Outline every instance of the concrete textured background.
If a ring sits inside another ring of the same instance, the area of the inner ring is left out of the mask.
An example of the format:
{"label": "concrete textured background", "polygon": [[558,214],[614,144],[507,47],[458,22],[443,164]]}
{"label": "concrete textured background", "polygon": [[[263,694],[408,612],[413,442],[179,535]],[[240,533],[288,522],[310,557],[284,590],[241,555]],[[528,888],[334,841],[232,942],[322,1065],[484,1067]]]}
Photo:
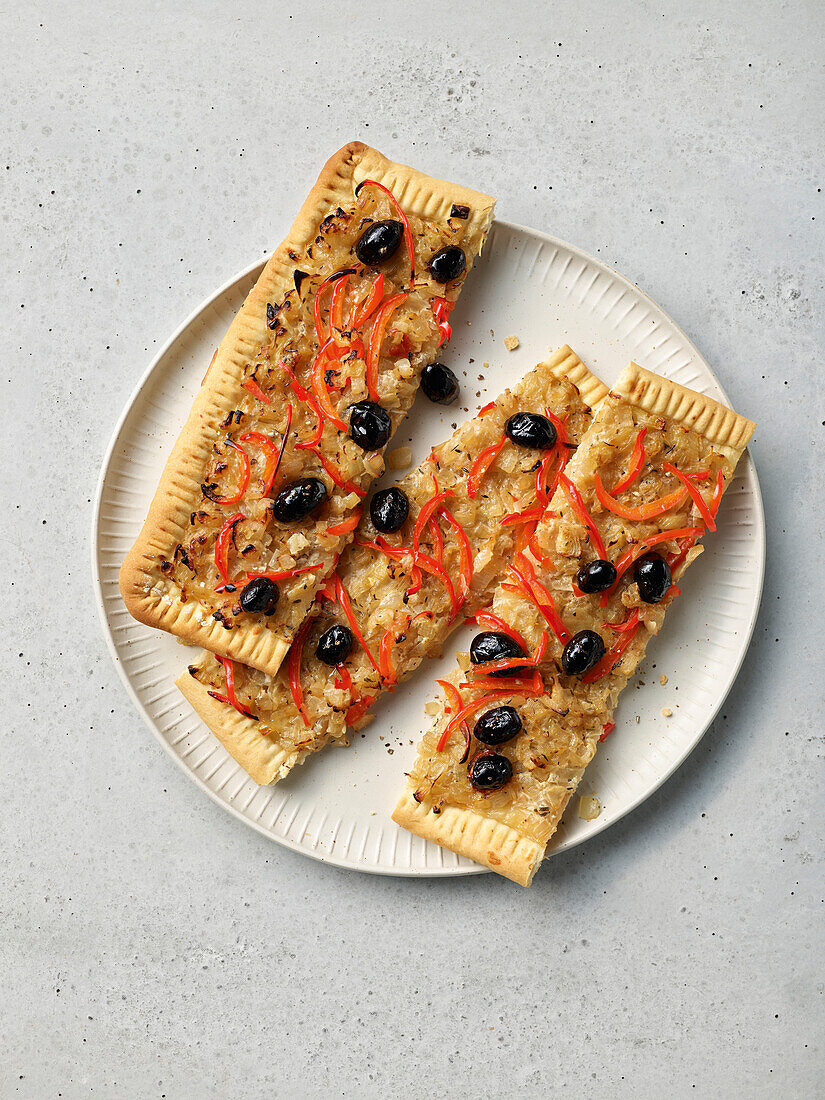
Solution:
{"label": "concrete textured background", "polygon": [[[2,466],[6,483],[0,543],[6,600],[0,838],[0,1093],[3,1097],[538,1096],[566,1086],[573,1096],[821,1096],[823,1068],[823,702],[822,675],[823,335],[825,10],[818,0],[526,3],[483,4],[128,2],[9,4],[0,45],[4,148],[0,165],[0,238],[5,265]],[[90,585],[88,541],[94,483],[114,423],[140,372],[177,323],[223,280],[277,244],[323,159],[353,136],[429,171],[497,193],[501,216],[551,232],[618,266],[671,313],[705,353],[736,405],[760,422],[753,448],[768,517],[768,577],[753,646],[724,710],[690,760],[647,804],[594,841],[554,860],[526,893],[491,877],[439,882],[373,878],[327,868],[270,844],[203,797],[150,736],[119,682],[101,637]]]}

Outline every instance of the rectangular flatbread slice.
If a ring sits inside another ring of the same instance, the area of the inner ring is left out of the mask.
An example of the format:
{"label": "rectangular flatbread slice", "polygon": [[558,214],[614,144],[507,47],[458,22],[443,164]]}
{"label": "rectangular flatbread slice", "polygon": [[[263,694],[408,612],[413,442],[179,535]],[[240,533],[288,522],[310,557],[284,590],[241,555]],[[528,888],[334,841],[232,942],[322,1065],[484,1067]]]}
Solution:
{"label": "rectangular flatbread slice", "polygon": [[[215,354],[188,419],[168,461],[145,524],[121,571],[121,591],[130,612],[141,621],[271,674],[278,669],[318,590],[352,536],[351,521],[371,481],[384,471],[383,449],[414,401],[421,372],[450,333],[449,314],[485,239],[495,202],[487,195],[422,175],[354,141],[328,161],[286,239],[271,257]],[[266,582],[245,593],[247,585],[263,572],[278,586],[279,599]]]}
{"label": "rectangular flatbread slice", "polygon": [[[529,538],[553,490],[554,482],[590,423],[590,406],[596,406],[608,391],[568,347],[563,347],[460,428],[396,486],[408,501],[409,515],[395,534],[379,534],[367,513],[357,529],[353,545],[343,552],[335,573],[295,641],[287,661],[275,677],[207,654],[177,681],[179,688],[225,747],[259,784],[271,784],[328,743],[346,744],[348,731],[369,721],[368,709],[380,694],[410,676],[425,658],[437,655],[449,634],[465,617],[490,604],[505,563]],[[517,413],[533,413],[558,426],[555,443],[548,451],[517,446],[504,436],[506,422]],[[356,644],[337,669],[318,659],[316,652],[321,636],[344,627],[351,631]]]}
{"label": "rectangular flatbread slice", "polygon": [[433,729],[425,736],[393,819],[408,830],[477,861],[523,885],[529,885],[547,845],[600,740],[610,732],[617,697],[642,658],[649,638],[660,629],[667,609],[680,591],[675,583],[702,549],[696,544],[714,525],[719,503],[755,427],[752,422],[712,400],[631,363],[598,409],[586,436],[563,474],[549,509],[528,548],[514,556],[495,595],[492,610],[526,657],[474,665],[464,658],[447,682]]}

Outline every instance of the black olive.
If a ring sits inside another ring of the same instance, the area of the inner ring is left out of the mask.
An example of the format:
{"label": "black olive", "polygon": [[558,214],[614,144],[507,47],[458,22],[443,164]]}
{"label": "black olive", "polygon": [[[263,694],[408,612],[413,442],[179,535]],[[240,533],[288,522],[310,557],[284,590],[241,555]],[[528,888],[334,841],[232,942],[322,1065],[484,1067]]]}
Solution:
{"label": "black olive", "polygon": [[370,502],[370,515],[372,522],[376,529],[384,533],[392,533],[398,531],[403,525],[409,515],[409,500],[404,491],[397,487],[392,487],[375,493]]}
{"label": "black olive", "polygon": [[601,559],[597,559],[581,565],[576,575],[576,584],[580,591],[587,594],[592,594],[604,591],[612,586],[617,578],[617,572],[615,567],[611,562]]}
{"label": "black olive", "polygon": [[459,391],[458,379],[450,369],[441,363],[434,363],[426,365],[421,376],[421,387],[426,397],[432,402],[450,406],[457,398]]}
{"label": "black olive", "polygon": [[242,590],[239,599],[240,604],[242,609],[247,612],[270,614],[274,612],[280,596],[280,591],[277,584],[268,577],[260,577],[249,582]]}
{"label": "black olive", "polygon": [[583,630],[576,633],[566,645],[563,651],[561,660],[563,671],[568,675],[582,676],[595,666],[605,654],[605,646],[602,638],[597,632],[590,630]]}
{"label": "black olive", "polygon": [[500,789],[512,778],[513,771],[511,762],[507,757],[493,752],[483,752],[474,758],[469,767],[469,779],[474,788],[481,791],[492,791]]}
{"label": "black olive", "polygon": [[456,279],[463,273],[466,267],[466,256],[463,250],[457,246],[447,246],[434,254],[429,263],[429,270],[434,280],[441,283],[446,283]]}
{"label": "black olive", "polygon": [[[470,658],[472,663],[476,665],[503,659],[524,658],[526,655],[520,645],[508,635],[502,632],[491,631],[480,633],[473,638],[470,648]],[[490,675],[498,677],[507,677],[515,674],[514,670],[503,669],[492,672]]]}
{"label": "black olive", "polygon": [[403,224],[396,220],[385,220],[372,223],[363,233],[356,244],[355,249],[356,256],[361,263],[367,266],[375,266],[389,259],[397,250],[401,242],[403,234]]}
{"label": "black olive", "polygon": [[634,568],[634,579],[638,585],[639,595],[642,601],[651,604],[659,603],[665,596],[672,584],[672,575],[670,567],[666,560],[658,554],[653,552],[640,557],[636,562]]}
{"label": "black olive", "polygon": [[549,450],[555,445],[557,437],[556,429],[548,418],[540,414],[521,412],[515,414],[508,419],[505,425],[505,433],[512,442],[521,447],[542,450]]}
{"label": "black olive", "polygon": [[358,446],[367,451],[375,450],[386,444],[390,437],[392,429],[392,424],[389,414],[378,404],[368,400],[364,400],[352,405],[350,411],[350,436]]}
{"label": "black olive", "polygon": [[277,521],[284,523],[296,522],[305,518],[322,505],[327,498],[328,492],[324,483],[316,477],[307,477],[291,482],[282,489],[273,501],[272,514]]}
{"label": "black olive", "polygon": [[335,624],[322,633],[317,643],[316,652],[317,659],[330,666],[337,666],[348,657],[353,647],[355,639],[353,633],[348,627],[341,624]]}
{"label": "black olive", "polygon": [[521,731],[523,724],[519,713],[511,706],[499,706],[488,711],[479,718],[474,727],[474,735],[478,741],[488,745],[497,745],[513,738]]}

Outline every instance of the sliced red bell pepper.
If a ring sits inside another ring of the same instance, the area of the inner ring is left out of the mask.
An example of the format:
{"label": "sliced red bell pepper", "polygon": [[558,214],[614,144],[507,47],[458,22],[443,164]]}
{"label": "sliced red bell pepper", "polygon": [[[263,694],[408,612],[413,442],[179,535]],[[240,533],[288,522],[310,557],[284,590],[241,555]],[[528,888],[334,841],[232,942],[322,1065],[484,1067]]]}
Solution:
{"label": "sliced red bell pepper", "polygon": [[353,312],[351,323],[352,329],[359,329],[372,315],[380,304],[383,296],[384,282],[384,275],[380,273],[375,276],[370,289],[363,300],[357,304]]}
{"label": "sliced red bell pepper", "polygon": [[463,606],[469,594],[473,578],[473,554],[469,539],[465,531],[453,514],[445,506],[439,506],[439,513],[450,525],[454,530],[458,544],[460,565],[459,570],[459,606]]}
{"label": "sliced red bell pepper", "polygon": [[395,631],[394,627],[389,627],[383,633],[379,647],[379,663],[382,679],[387,687],[391,687],[397,683],[397,679],[392,662],[392,648],[395,643]]}
{"label": "sliced red bell pepper", "polygon": [[[571,636],[556,610],[554,600],[546,587],[533,576],[519,569],[514,564],[508,564],[507,571],[523,586],[523,594],[541,613],[562,645],[569,641]],[[524,568],[525,561],[520,562]]]}
{"label": "sliced red bell pepper", "polygon": [[357,199],[365,186],[373,186],[388,196],[394,207],[404,228],[404,238],[410,262],[410,285],[415,281],[415,252],[412,232],[406,215],[395,197],[387,187],[372,179],[365,179],[355,188],[355,195]]}
{"label": "sliced red bell pepper", "polygon": [[663,542],[686,538],[694,539],[702,534],[703,529],[698,527],[686,527],[659,532],[631,545],[620,557],[616,563],[617,580],[612,587],[607,590],[608,594],[614,590],[619,580],[635,561],[652,547]]}
{"label": "sliced red bell pepper", "polygon": [[607,737],[616,727],[616,722],[608,722],[603,725],[603,734],[599,738],[599,742],[603,742]]}
{"label": "sliced red bell pepper", "polygon": [[345,714],[345,722],[348,726],[352,726],[364,716],[369,707],[375,700],[375,696],[362,696],[355,701],[348,709]]}
{"label": "sliced red bell pepper", "polygon": [[449,699],[449,704],[445,709],[445,713],[457,713],[463,704],[463,700],[459,691],[451,681],[441,679],[437,679],[436,683],[443,687]]}
{"label": "sliced red bell pepper", "polygon": [[331,461],[326,458],[318,449],[312,447],[312,453],[314,453],[329,476],[337,486],[362,498],[366,495],[366,490],[363,490],[353,482],[345,479]]}
{"label": "sliced red bell pepper", "polygon": [[[559,482],[571,507],[581,522],[590,533],[590,540],[600,560],[606,560],[606,552],[604,543],[598,530],[584,503],[583,499],[578,489],[563,472],[559,474]],[[598,480],[598,473],[595,478]]]}
{"label": "sliced red bell pepper", "polygon": [[486,415],[489,411],[496,407],[496,401],[494,400],[489,402],[482,407],[477,414],[478,417],[482,417]]}
{"label": "sliced red bell pepper", "polygon": [[324,567],[322,562],[317,564],[280,571],[247,572],[246,577],[247,581],[258,579],[264,577],[276,582],[291,578],[311,572],[315,572]]}
{"label": "sliced red bell pepper", "polygon": [[310,722],[304,706],[304,697],[300,679],[303,648],[309,631],[315,620],[311,617],[305,620],[296,634],[291,645],[287,661],[288,667],[288,677],[293,701],[301,716],[306,727],[310,727]]}
{"label": "sliced red bell pepper", "polygon": [[325,534],[332,535],[339,535],[348,533],[354,530],[358,525],[362,516],[362,509],[357,509],[350,517],[338,524],[326,528]]}
{"label": "sliced red bell pepper", "polygon": [[605,509],[622,518],[634,521],[645,521],[665,513],[682,503],[688,494],[688,490],[684,487],[655,500],[634,508],[625,506],[614,500],[604,487],[599,474],[595,473],[594,485],[597,498]]}
{"label": "sliced red bell pepper", "polygon": [[273,482],[278,470],[285,446],[287,436],[290,428],[292,416],[292,406],[288,405],[287,424],[280,446],[275,444],[273,440],[259,432],[248,432],[240,437],[242,442],[252,442],[259,446],[265,452],[266,462],[262,480],[262,496],[268,496],[271,490]]}
{"label": "sliced red bell pepper", "polygon": [[219,658],[223,666],[226,686],[226,695],[211,690],[207,693],[212,697],[231,706],[244,716],[255,718],[254,712],[240,703],[237,698],[234,682],[234,662],[227,658]]}
{"label": "sliced red bell pepper", "polygon": [[519,645],[523,652],[528,652],[529,647],[523,636],[500,617],[488,609],[483,609],[464,619],[467,625],[477,624],[482,626],[486,625],[506,634]]}
{"label": "sliced red bell pepper", "polygon": [[609,673],[620,661],[626,648],[630,645],[639,627],[638,619],[635,624],[629,627],[591,670],[581,677],[581,683],[593,683]]}
{"label": "sliced red bell pepper", "polygon": [[330,305],[329,320],[330,334],[338,347],[348,347],[348,342],[344,334],[344,300],[350,276],[345,275],[336,281],[332,294]]}
{"label": "sliced red bell pepper", "polygon": [[345,434],[348,430],[347,426],[339,416],[332,402],[325,376],[327,360],[327,351],[331,342],[331,340],[319,350],[313,361],[310,374],[313,393],[318,406],[328,421]]}
{"label": "sliced red bell pepper", "polygon": [[361,645],[374,669],[381,675],[381,669],[369,650],[353,611],[349,597],[339,576],[335,574],[335,590],[336,598],[356,638]]}
{"label": "sliced red bell pepper", "polygon": [[[693,482],[691,475],[685,475],[669,462],[663,462],[662,468],[677,478],[684,486],[696,505],[708,530],[713,532],[717,529],[714,516],[698,488]],[[693,475],[694,479],[702,475]]]}
{"label": "sliced red bell pepper", "polygon": [[644,440],[648,427],[642,427],[637,434],[633,449],[630,458],[628,470],[624,477],[620,479],[612,489],[612,495],[617,496],[631,486],[638,476],[645,461]]}
{"label": "sliced red bell pepper", "polygon": [[345,665],[343,663],[336,665],[336,671],[337,675],[334,684],[335,688],[339,690],[350,690],[352,686],[352,677]]}
{"label": "sliced red bell pepper", "polygon": [[456,303],[443,297],[433,299],[431,307],[440,333],[439,348],[451,338],[452,332],[452,328],[448,320],[450,314],[455,307]]}
{"label": "sliced red bell pepper", "polygon": [[406,300],[408,294],[400,293],[387,299],[381,306],[375,316],[370,333],[367,345],[365,375],[365,379],[368,391],[372,400],[379,402],[378,386],[378,372],[381,346],[386,328],[392,315],[401,303]]}
{"label": "sliced red bell pepper", "polygon": [[255,379],[251,378],[243,382],[243,387],[247,389],[250,394],[263,403],[271,406],[271,399],[261,388]]}
{"label": "sliced red bell pepper", "polygon": [[628,618],[621,622],[613,622],[607,621],[602,624],[603,628],[608,628],[621,633],[635,628],[639,621],[639,612],[637,607]]}
{"label": "sliced red bell pepper", "polygon": [[503,436],[501,440],[482,450],[470,466],[467,478],[467,496],[473,500],[478,494],[480,483],[504,446],[507,438]]}
{"label": "sliced red bell pepper", "polygon": [[314,319],[317,341],[320,348],[324,343],[326,338],[324,330],[322,311],[322,299],[327,288],[339,280],[344,279],[357,271],[354,267],[335,272],[321,283],[316,292],[313,305]]}
{"label": "sliced red bell pepper", "polygon": [[531,523],[542,518],[544,509],[540,506],[535,506],[531,508],[506,514],[500,521],[500,526],[503,526],[526,523]]}
{"label": "sliced red bell pepper", "polygon": [[226,444],[240,455],[241,467],[238,487],[234,493],[225,497],[218,496],[213,493],[210,484],[202,486],[204,494],[208,499],[219,505],[236,504],[242,499],[249,483],[250,477],[250,460],[245,450],[232,440],[227,439]]}
{"label": "sliced red bell pepper", "polygon": [[216,539],[214,551],[214,560],[216,568],[222,580],[222,584],[216,588],[216,592],[221,592],[230,583],[228,572],[228,558],[229,544],[233,537],[235,527],[237,523],[247,518],[244,514],[239,512],[227,519],[221,528]]}
{"label": "sliced red bell pepper", "polygon": [[[526,697],[538,696],[545,693],[544,685],[537,687],[535,683],[531,684],[518,682],[514,687],[508,687],[489,691],[475,700],[466,704],[451,717],[442,734],[437,745],[437,751],[442,753],[453,730],[469,717],[489,703],[508,696],[519,695]],[[485,686],[476,681],[470,686]]]}

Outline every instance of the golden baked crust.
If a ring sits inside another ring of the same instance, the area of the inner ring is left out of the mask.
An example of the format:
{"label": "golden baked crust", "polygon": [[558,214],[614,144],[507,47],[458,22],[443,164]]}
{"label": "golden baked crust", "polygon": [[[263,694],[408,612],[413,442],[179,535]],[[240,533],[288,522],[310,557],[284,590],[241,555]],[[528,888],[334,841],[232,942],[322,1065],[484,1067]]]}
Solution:
{"label": "golden baked crust", "polygon": [[[448,504],[468,535],[474,556],[473,580],[461,613],[465,616],[490,603],[503,567],[520,543],[520,527],[499,525],[506,512],[528,509],[536,503],[535,453],[510,445],[479,484],[477,497],[468,500],[467,469],[479,452],[501,439],[506,418],[518,411],[543,412],[547,406],[566,424],[573,447],[582,438],[591,418],[583,393],[597,406],[608,391],[566,346],[535,367],[514,387],[458,428],[448,441],[434,449],[437,467],[428,459],[399,483],[411,503],[406,540],[421,508],[433,495],[432,477],[435,472],[441,489],[453,492]],[[343,619],[340,608],[322,599],[312,610],[317,619],[307,637],[301,665],[301,682],[309,728],[304,722],[292,696],[288,670],[283,667],[275,677],[236,665],[233,680],[239,702],[258,718],[245,717],[226,703],[216,702],[206,691],[225,692],[223,666],[208,653],[177,682],[197,711],[234,758],[259,782],[277,782],[290,767],[331,742],[346,743],[349,727],[359,728],[370,718],[366,712],[353,719],[351,706],[361,698],[376,699],[381,692],[395,687],[379,676],[360,647],[345,662],[351,685],[345,690],[334,687],[335,672],[313,656],[316,642],[323,630]],[[413,621],[423,615],[428,621],[403,632],[391,650],[396,683],[408,678],[424,660],[437,654],[457,623],[442,584],[426,574],[418,594],[407,596],[411,572],[374,549],[377,534],[367,513],[356,532],[354,543],[344,552],[337,568],[368,647],[376,655],[384,632],[400,614]],[[453,578],[459,574],[458,552],[445,529],[444,566]],[[281,746],[289,755],[274,770],[270,765],[273,745]],[[205,690],[191,694],[184,688],[195,679]]]}
{"label": "golden baked crust", "polygon": [[[701,550],[696,544],[710,523],[754,428],[754,423],[711,400],[631,364],[600,406],[558,489],[527,553],[516,556],[495,596],[492,611],[523,639],[526,652],[535,654],[543,637],[545,646],[531,680],[522,679],[496,696],[489,694],[501,681],[452,675],[450,696],[457,690],[466,726],[466,745],[448,701],[442,701],[433,730],[425,736],[395,819],[407,828],[468,856],[465,837],[478,834],[478,818],[489,818],[542,847],[549,841],[600,740],[610,732],[616,700],[644,654],[648,638],[660,629],[668,606],[680,591],[674,584],[657,603],[644,602],[629,570],[638,556],[652,549],[672,565],[673,576],[679,579]],[[470,725],[491,702],[514,705],[522,719],[522,731],[496,750],[510,762],[513,776],[498,789],[484,794],[471,786],[464,761],[472,762]],[[601,663],[580,676],[564,673],[560,658],[567,639],[584,629],[612,639]],[[580,564],[606,556],[618,567],[619,579],[606,591],[588,596],[573,588]],[[489,849],[500,862],[494,869],[520,882],[521,867],[510,867],[513,839],[506,833],[508,850]],[[702,508],[684,485],[688,480],[702,500]],[[448,832],[438,819],[451,809]],[[617,487],[618,497],[604,490],[605,484]],[[486,850],[483,862],[493,865]]]}
{"label": "golden baked crust", "polygon": [[[353,202],[355,187],[366,178],[378,181],[390,189],[408,214],[459,233],[469,269],[481,248],[492,214],[494,202],[489,196],[437,180],[389,160],[360,142],[351,142],[330,159],[302,207],[288,237],[271,257],[215,354],[186,423],[166,465],[142,531],[121,569],[120,586],[127,607],[138,620],[203,646],[216,653],[272,673],[278,669],[322,579],[351,535],[305,540],[314,547],[318,569],[297,579],[273,616],[246,615],[234,620],[169,580],[167,574],[178,565],[180,550],[204,494],[202,484],[216,449],[219,433],[228,416],[250,398],[242,384],[249,381],[249,369],[272,339],[270,307],[295,292],[296,262],[317,244],[319,227],[332,213]],[[395,428],[414,399],[418,371],[432,354],[439,334],[431,317],[433,334],[424,356],[412,350],[412,368],[402,382],[391,416]],[[384,468],[378,452],[370,452],[375,460],[358,462],[356,480],[363,487]],[[357,497],[336,495],[336,511],[326,519],[332,526],[338,523],[357,506]],[[425,269],[416,279],[416,294],[435,293]],[[468,207],[467,217],[449,223],[455,203]],[[451,285],[450,297],[453,301],[458,288]],[[273,410],[277,413],[284,402],[279,400]]]}

